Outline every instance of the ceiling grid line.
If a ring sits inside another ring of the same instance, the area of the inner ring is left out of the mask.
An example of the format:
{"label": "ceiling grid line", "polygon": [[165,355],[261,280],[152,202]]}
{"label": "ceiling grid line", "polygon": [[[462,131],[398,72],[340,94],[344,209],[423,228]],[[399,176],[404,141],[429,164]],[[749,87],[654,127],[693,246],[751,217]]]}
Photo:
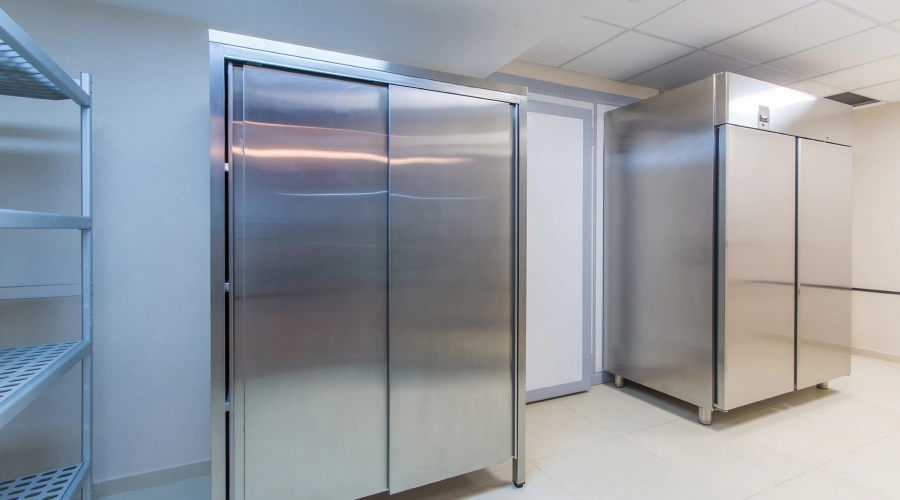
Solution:
{"label": "ceiling grid line", "polygon": [[[864,13],[842,2],[834,0],[823,0],[830,4],[842,9],[850,13],[874,23],[878,24],[880,26],[895,32],[900,33],[900,27],[895,26],[889,22],[884,22],[879,19]],[[891,21],[898,21],[896,19]]]}
{"label": "ceiling grid line", "polygon": [[900,98],[900,18],[900,0],[614,0],[593,0],[589,8],[574,16],[578,21],[535,46],[523,60],[661,90],[670,89],[718,72],[729,71],[822,96],[872,87],[871,93]]}

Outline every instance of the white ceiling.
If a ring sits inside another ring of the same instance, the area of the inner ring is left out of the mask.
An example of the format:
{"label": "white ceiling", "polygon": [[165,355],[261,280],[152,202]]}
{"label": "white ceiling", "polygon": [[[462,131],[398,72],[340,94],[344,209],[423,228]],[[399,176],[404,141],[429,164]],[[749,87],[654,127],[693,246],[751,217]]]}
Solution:
{"label": "white ceiling", "polygon": [[[554,30],[568,23],[579,24],[578,14],[589,9],[597,0],[235,0],[93,0],[102,3],[202,22],[222,30],[318,48],[478,77],[487,76],[550,36]],[[572,33],[581,36],[568,41],[587,50],[603,41],[603,37],[576,29]],[[553,48],[539,51],[552,62]],[[597,28],[602,32],[617,29],[606,26]]]}
{"label": "white ceiling", "polygon": [[229,31],[484,78],[515,58],[535,63],[659,89],[671,89],[721,71],[731,71],[816,94],[827,95],[848,91],[887,101],[900,101],[900,0],[254,0],[92,0],[98,2],[203,22],[213,27]]}
{"label": "white ceiling", "polygon": [[900,0],[594,0],[593,4],[578,15],[577,29],[559,29],[520,56],[522,60],[660,89],[671,89],[722,71],[731,71],[823,96],[850,91],[885,101],[900,101]]}

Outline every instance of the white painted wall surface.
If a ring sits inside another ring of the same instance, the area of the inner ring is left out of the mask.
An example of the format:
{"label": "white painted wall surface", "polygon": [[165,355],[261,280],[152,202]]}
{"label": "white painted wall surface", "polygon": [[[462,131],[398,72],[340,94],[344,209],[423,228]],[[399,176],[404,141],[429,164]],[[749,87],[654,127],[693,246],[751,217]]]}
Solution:
{"label": "white painted wall surface", "polygon": [[583,286],[586,275],[583,263],[583,251],[584,233],[584,120],[529,111],[528,116],[528,214],[527,255],[528,277],[526,284],[528,329],[526,359],[526,390],[532,390],[555,386],[582,380],[583,346],[584,341],[583,318],[584,309]]}
{"label": "white painted wall surface", "polygon": [[[853,287],[900,292],[900,177],[900,144],[897,140],[900,129],[900,102],[853,111]],[[884,353],[900,360],[900,295],[892,295],[853,291],[852,346],[875,354]]]}
{"label": "white painted wall surface", "polygon": [[[208,69],[207,26],[80,0],[1,0],[0,6],[74,77],[80,70],[93,73],[94,102],[95,428],[94,482],[209,459],[209,278]],[[76,212],[78,208],[78,112],[75,104],[38,102],[4,98],[0,102],[0,207]],[[55,388],[0,432],[0,469],[4,477],[49,468],[79,456],[78,412],[80,368],[76,368]],[[78,236],[31,236],[25,238],[31,248],[20,261],[1,251],[0,283],[78,281]],[[79,337],[78,298],[45,301],[22,308],[0,303],[2,345],[29,343],[32,338]],[[15,244],[11,235],[2,235],[0,246]],[[37,115],[24,112],[30,105]]]}

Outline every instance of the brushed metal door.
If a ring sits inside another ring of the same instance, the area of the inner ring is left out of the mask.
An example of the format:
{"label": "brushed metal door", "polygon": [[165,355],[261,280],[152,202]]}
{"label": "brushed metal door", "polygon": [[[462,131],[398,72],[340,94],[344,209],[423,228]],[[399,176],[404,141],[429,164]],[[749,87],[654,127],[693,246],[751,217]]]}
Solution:
{"label": "brushed metal door", "polygon": [[850,147],[803,139],[798,139],[798,262],[797,331],[797,371],[796,388],[800,389],[850,374],[851,307],[851,219],[852,151]]}
{"label": "brushed metal door", "polygon": [[512,456],[512,233],[512,117],[510,104],[475,98],[397,86],[390,86],[390,317],[390,490],[394,493],[503,462]]}
{"label": "brushed metal door", "polygon": [[233,346],[231,454],[233,498],[250,500],[284,498],[350,499],[387,490],[387,87],[249,66],[234,73],[233,194]]}
{"label": "brushed metal door", "polygon": [[726,124],[719,128],[719,293],[717,363],[718,386],[717,405],[726,410],[792,391],[794,387],[794,292],[795,229],[795,137]]}

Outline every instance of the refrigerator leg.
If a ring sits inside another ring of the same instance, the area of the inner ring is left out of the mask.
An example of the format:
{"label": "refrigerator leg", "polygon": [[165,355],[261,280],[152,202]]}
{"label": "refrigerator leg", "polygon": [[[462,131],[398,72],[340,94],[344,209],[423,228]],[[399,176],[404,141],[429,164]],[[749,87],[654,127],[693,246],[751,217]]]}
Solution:
{"label": "refrigerator leg", "polygon": [[623,377],[619,375],[615,375],[614,381],[615,387],[620,388],[624,387],[624,385],[625,381]]}
{"label": "refrigerator leg", "polygon": [[513,458],[513,465],[512,469],[513,473],[513,481],[514,485],[518,488],[522,488],[525,483],[525,460],[520,461],[520,458]]}
{"label": "refrigerator leg", "polygon": [[700,424],[705,425],[712,425],[712,409],[702,407],[698,407],[698,420]]}
{"label": "refrigerator leg", "polygon": [[825,382],[823,382],[816,385],[817,388],[822,389],[828,389],[829,387],[829,382],[827,381]]}

